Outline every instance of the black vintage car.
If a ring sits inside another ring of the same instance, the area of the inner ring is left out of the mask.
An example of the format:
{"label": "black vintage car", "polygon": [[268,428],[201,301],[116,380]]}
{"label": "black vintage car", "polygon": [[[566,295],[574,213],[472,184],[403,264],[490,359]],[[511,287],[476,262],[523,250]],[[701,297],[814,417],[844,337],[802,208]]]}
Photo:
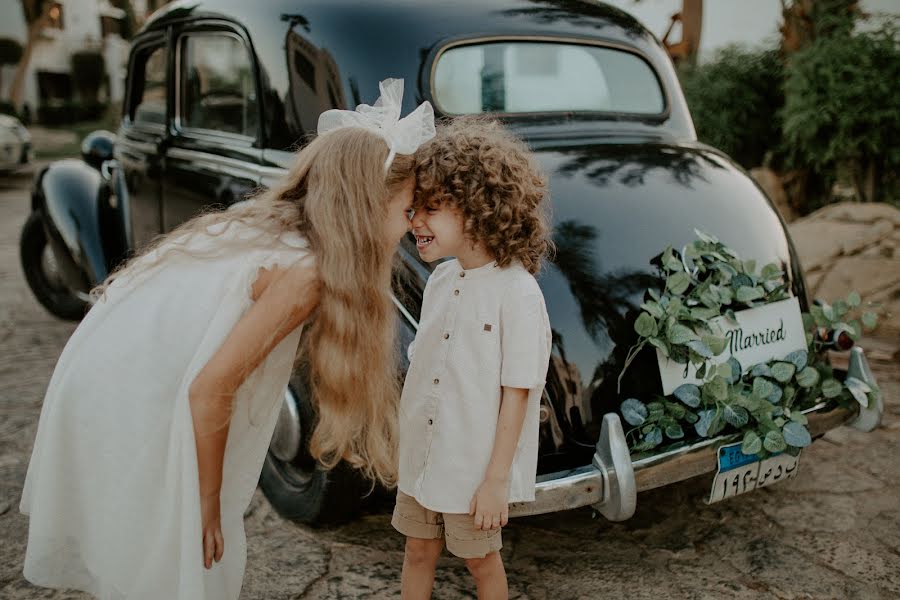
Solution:
{"label": "black vintage car", "polygon": [[[631,16],[601,3],[566,0],[482,0],[478,2],[397,2],[182,0],[157,12],[132,42],[122,122],[117,133],[96,132],[84,140],[83,159],[55,162],[36,176],[32,214],[22,234],[22,261],[35,295],[52,313],[72,319],[84,313],[89,288],[156,235],[170,230],[209,205],[226,206],[280,177],[325,110],[373,102],[381,79],[400,76],[406,80],[405,112],[429,99],[439,115],[489,113],[499,117],[530,145],[550,178],[557,254],[540,278],[555,336],[542,405],[536,502],[511,507],[514,516],[592,505],[610,519],[627,519],[634,511],[637,492],[717,470],[716,448],[733,437],[723,436],[684,443],[663,453],[630,455],[618,414],[621,397],[615,383],[635,334],[633,324],[646,289],[659,285],[659,274],[649,261],[668,244],[678,249],[695,237],[695,228],[712,232],[744,256],[781,265],[793,294],[807,306],[803,275],[782,219],[750,177],[723,153],[699,143],[672,65],[658,40]],[[261,477],[262,488],[279,512],[298,521],[319,523],[353,516],[368,488],[350,469],[321,470],[309,456],[305,444],[315,412],[301,373],[294,374]],[[400,338],[405,347],[415,334],[424,284],[433,266],[419,261],[412,238],[401,244],[396,297]],[[823,409],[808,414],[813,437],[846,422],[871,430],[881,417],[874,402],[870,411]],[[622,384],[630,394],[659,392],[658,368],[651,358],[634,363]],[[857,348],[850,361],[859,379],[869,375],[862,352]]]}

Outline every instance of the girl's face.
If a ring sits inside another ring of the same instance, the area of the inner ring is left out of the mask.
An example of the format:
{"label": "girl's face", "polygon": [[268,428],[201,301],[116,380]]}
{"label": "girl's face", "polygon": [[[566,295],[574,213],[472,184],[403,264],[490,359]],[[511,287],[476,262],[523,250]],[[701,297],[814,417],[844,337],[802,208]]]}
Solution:
{"label": "girl's face", "polygon": [[410,178],[399,187],[393,197],[389,200],[385,226],[386,236],[385,240],[388,246],[393,248],[410,229],[410,214],[412,209],[413,191],[415,182],[414,178]]}
{"label": "girl's face", "polygon": [[418,253],[423,260],[430,262],[447,257],[459,257],[467,254],[473,244],[464,234],[464,219],[459,209],[451,205],[443,204],[436,207],[426,207],[415,211],[412,220],[413,234],[415,235]]}

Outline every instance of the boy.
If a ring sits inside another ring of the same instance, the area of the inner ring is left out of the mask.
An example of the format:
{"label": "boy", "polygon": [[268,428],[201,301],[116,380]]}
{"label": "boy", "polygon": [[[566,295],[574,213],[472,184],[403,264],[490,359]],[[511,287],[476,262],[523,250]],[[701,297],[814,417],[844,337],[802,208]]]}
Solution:
{"label": "boy", "polygon": [[430,598],[436,566],[444,541],[451,553],[464,559],[475,580],[479,599],[508,598],[507,580],[501,557],[501,527],[507,523],[509,502],[533,501],[537,457],[539,405],[550,356],[551,332],[543,297],[534,276],[551,246],[544,206],[546,185],[523,144],[492,121],[463,117],[441,128],[435,138],[417,153],[417,185],[412,224],[419,254],[427,262],[456,257],[437,266],[426,284],[419,329],[409,352],[411,362],[401,398],[399,490],[392,525],[407,538],[401,584],[403,599]]}

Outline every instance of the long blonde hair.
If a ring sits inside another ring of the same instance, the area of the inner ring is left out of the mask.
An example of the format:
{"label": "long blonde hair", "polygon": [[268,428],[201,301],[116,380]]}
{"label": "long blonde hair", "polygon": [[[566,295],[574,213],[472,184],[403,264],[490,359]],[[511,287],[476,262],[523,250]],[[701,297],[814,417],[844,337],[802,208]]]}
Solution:
{"label": "long blonde hair", "polygon": [[[224,228],[211,225],[242,222],[268,237],[293,229],[305,237],[317,259],[321,282],[319,307],[306,332],[300,355],[308,369],[311,396],[317,406],[318,420],[310,442],[310,453],[329,469],[344,459],[370,479],[389,486],[396,482],[396,430],[399,389],[395,341],[396,319],[390,290],[393,249],[387,242],[385,227],[388,199],[414,175],[414,156],[396,155],[386,175],[384,165],[389,149],[381,137],[359,128],[343,128],[318,137],[297,154],[295,163],[276,185],[257,194],[252,201],[223,212],[202,214],[153,242],[137,259],[131,261],[92,292],[101,296],[114,279],[161,265],[170,251],[193,254],[188,242],[195,233],[220,234]],[[241,242],[252,244],[256,238]]]}

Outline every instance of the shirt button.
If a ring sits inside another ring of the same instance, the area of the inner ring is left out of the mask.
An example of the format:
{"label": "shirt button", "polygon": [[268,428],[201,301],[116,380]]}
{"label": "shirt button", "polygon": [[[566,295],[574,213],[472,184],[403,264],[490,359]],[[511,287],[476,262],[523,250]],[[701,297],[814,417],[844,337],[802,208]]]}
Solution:
{"label": "shirt button", "polygon": [[443,335],[443,339],[447,340],[448,338],[449,340],[450,334],[448,333],[446,333]]}
{"label": "shirt button", "polygon": [[439,380],[440,379],[436,378],[433,381],[434,386],[439,384]]}
{"label": "shirt button", "polygon": [[433,420],[432,419],[428,419],[428,425],[432,425],[433,424]]}
{"label": "shirt button", "polygon": [[465,276],[465,272],[460,272],[459,276],[462,278],[466,277]]}
{"label": "shirt button", "polygon": [[458,296],[460,292],[459,291],[457,288],[455,291],[454,289],[454,295],[457,296]]}

